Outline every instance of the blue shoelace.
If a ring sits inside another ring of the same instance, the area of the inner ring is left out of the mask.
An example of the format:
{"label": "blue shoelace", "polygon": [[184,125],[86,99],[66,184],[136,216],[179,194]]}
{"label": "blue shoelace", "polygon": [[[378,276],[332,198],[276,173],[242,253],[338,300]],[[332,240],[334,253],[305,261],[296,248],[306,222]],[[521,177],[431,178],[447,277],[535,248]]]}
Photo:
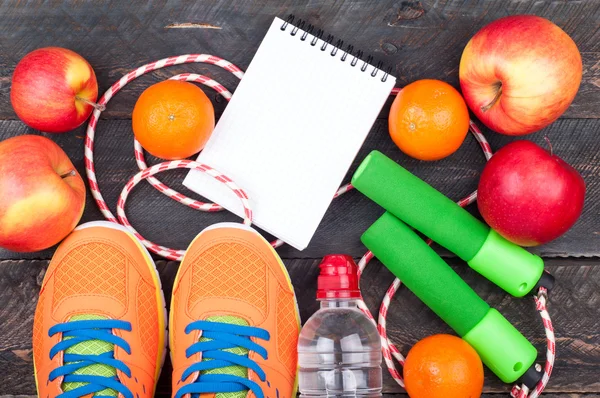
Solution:
{"label": "blue shoelace", "polygon": [[[95,393],[108,389],[113,389],[127,398],[133,398],[133,393],[115,377],[108,377],[89,375],[78,375],[73,372],[90,365],[99,364],[107,365],[123,372],[127,377],[131,377],[131,371],[122,361],[115,359],[113,351],[98,355],[82,355],[65,353],[63,360],[64,365],[53,370],[49,375],[49,380],[52,381],[59,377],[64,377],[63,383],[87,383],[82,386],[61,394],[56,398],[76,398]],[[50,337],[61,332],[63,339],[51,348],[50,359],[54,358],[58,353],[64,351],[77,344],[93,340],[98,340],[110,343],[121,348],[127,353],[131,354],[130,346],[125,340],[111,333],[115,329],[127,331],[132,331],[131,323],[125,321],[105,319],[100,320],[82,320],[63,323],[51,327],[48,333]],[[96,398],[103,398],[97,394]]]}
{"label": "blue shoelace", "polygon": [[[251,336],[266,341],[271,340],[268,332],[261,328],[208,321],[196,321],[189,324],[185,329],[186,335],[196,331],[202,331],[202,337],[211,340],[194,343],[185,351],[188,358],[201,352],[203,360],[188,367],[182,375],[182,382],[195,372],[199,372],[233,366],[242,366],[255,372],[261,381],[265,381],[266,377],[265,373],[256,362],[247,357],[222,350],[240,347],[255,352],[266,360],[268,356],[267,350],[251,340]],[[187,394],[197,395],[203,393],[229,393],[251,390],[257,398],[264,398],[264,394],[260,386],[255,382],[240,376],[225,374],[201,374],[194,382],[184,386],[177,391],[175,398],[181,398]]]}

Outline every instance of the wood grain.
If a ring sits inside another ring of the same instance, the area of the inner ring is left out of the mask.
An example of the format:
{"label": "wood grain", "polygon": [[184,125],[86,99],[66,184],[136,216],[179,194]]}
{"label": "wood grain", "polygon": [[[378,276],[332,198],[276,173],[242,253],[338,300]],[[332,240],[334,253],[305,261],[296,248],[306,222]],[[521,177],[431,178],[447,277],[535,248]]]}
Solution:
{"label": "wood grain", "polygon": [[[438,78],[457,86],[459,61],[465,44],[482,26],[500,17],[515,14],[535,14],[551,19],[573,37],[582,53],[584,65],[583,81],[577,98],[564,116],[570,118],[595,118],[600,116],[600,28],[600,2],[594,0],[578,1],[547,0],[506,2],[499,0],[400,1],[396,0],[365,1],[353,0],[330,2],[325,0],[309,1],[248,0],[184,1],[137,1],[93,3],[62,1],[10,1],[0,3],[0,33],[0,119],[16,119],[9,100],[10,79],[17,62],[30,51],[45,46],[66,46],[84,56],[96,70],[101,93],[129,70],[160,58],[187,53],[210,53],[224,58],[246,69],[274,16],[283,17],[294,14],[320,27],[391,66],[400,87],[421,78]],[[109,118],[129,118],[138,95],[149,85],[178,73],[191,72],[206,74],[215,78],[232,90],[237,86],[237,79],[215,66],[197,65],[170,67],[138,79],[117,95],[102,117]],[[217,108],[217,114],[223,110],[222,101]],[[385,108],[380,116],[387,116]]]}
{"label": "wood grain", "polygon": [[[588,119],[561,119],[543,131],[528,137],[546,148],[545,136],[551,141],[555,152],[579,171],[587,182],[587,200],[582,217],[562,238],[532,250],[547,257],[558,256],[599,256],[600,251],[600,181],[597,176],[600,171],[600,142],[597,137],[600,126],[600,120]],[[473,137],[469,136],[459,151],[448,158],[437,162],[419,162],[401,153],[389,138],[386,122],[381,120],[376,122],[365,144],[352,165],[351,172],[355,170],[361,160],[373,149],[380,150],[451,198],[457,200],[476,189],[479,175],[484,165],[484,158]],[[228,212],[204,213],[192,210],[163,196],[144,182],[131,193],[126,210],[132,224],[147,238],[174,248],[185,248],[197,233],[207,226],[220,221],[238,221],[237,217]],[[361,256],[365,250],[359,240],[360,236],[383,212],[380,208],[358,192],[352,191],[333,201],[309,247],[301,252],[286,245],[278,250],[283,258],[319,258],[328,253],[344,251],[354,256]],[[131,122],[127,120],[99,121],[97,132],[95,160],[98,180],[105,199],[115,214],[117,198],[126,182],[137,171],[133,153]],[[83,153],[84,127],[74,132],[51,137],[65,150],[84,176]],[[18,121],[0,121],[0,140],[13,136],[33,132]],[[52,250],[30,254],[14,253],[0,250],[0,259],[51,258]],[[176,188],[197,197],[181,185],[185,171],[173,171],[159,176]],[[82,222],[103,219],[88,191],[88,199]],[[494,150],[514,139],[484,130]],[[477,215],[476,206],[471,204],[469,210]],[[155,158],[148,163],[157,163]],[[351,180],[349,174],[345,181]]]}
{"label": "wood grain", "polygon": [[[600,392],[600,382],[597,377],[600,364],[600,269],[598,259],[548,259],[547,268],[557,279],[557,286],[551,293],[550,312],[555,324],[557,339],[557,362],[548,392],[561,393],[587,393]],[[3,321],[0,325],[0,369],[4,370],[2,378],[2,394],[36,394],[33,379],[31,335],[34,309],[47,261],[9,261],[0,261],[0,317]],[[393,301],[388,317],[388,333],[404,354],[419,339],[435,333],[450,333],[450,329],[404,287]],[[512,298],[457,261],[451,260],[451,265],[477,292],[481,297],[505,315],[542,353],[545,342],[541,323],[530,298],[518,299]],[[295,287],[302,320],[306,319],[319,308],[315,298],[315,283],[318,272],[319,260],[285,260]],[[393,276],[375,259],[367,268],[362,278],[363,294],[370,309],[376,311]],[[158,267],[168,302],[173,282],[178,266],[176,262],[158,261]],[[485,391],[491,393],[505,393],[509,388],[486,370]],[[166,364],[158,391],[158,395],[169,394],[170,365]],[[385,392],[394,393],[402,391],[384,371]]]}

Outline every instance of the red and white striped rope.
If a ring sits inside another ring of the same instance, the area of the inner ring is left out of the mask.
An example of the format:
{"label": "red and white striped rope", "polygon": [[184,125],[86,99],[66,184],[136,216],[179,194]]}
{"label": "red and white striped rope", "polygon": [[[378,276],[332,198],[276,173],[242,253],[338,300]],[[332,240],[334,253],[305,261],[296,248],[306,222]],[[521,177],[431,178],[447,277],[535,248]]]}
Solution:
{"label": "red and white striped rope", "polygon": [[244,224],[250,225],[252,221],[252,212],[247,194],[234,183],[230,178],[205,164],[189,160],[181,160],[177,161],[171,161],[158,164],[140,171],[130,179],[121,192],[117,205],[117,212],[120,223],[127,228],[151,251],[167,259],[178,261],[182,261],[185,254],[185,250],[176,250],[159,245],[143,237],[130,223],[125,213],[125,205],[129,194],[136,185],[141,181],[149,178],[158,173],[168,170],[184,168],[189,169],[195,169],[207,174],[228,187],[241,200],[244,210]]}
{"label": "red and white striped rope", "polygon": [[[217,204],[204,202],[193,199],[169,187],[154,177],[151,177],[146,180],[160,192],[173,199],[191,208],[202,211],[211,212],[220,211],[224,208]],[[203,75],[184,73],[172,77],[168,80],[190,81],[202,84],[213,89],[228,101],[229,101],[232,95],[226,88],[214,80]],[[138,140],[134,138],[134,153],[137,164],[140,170],[144,170],[148,168],[145,159],[144,151]],[[244,74],[240,73],[235,75],[240,78]]]}
{"label": "red and white striped rope", "polygon": [[[538,294],[534,298],[546,332],[547,344],[546,363],[542,379],[531,393],[525,385],[514,385],[510,395],[515,398],[537,398],[545,388],[551,375],[555,357],[555,340],[552,323],[547,308],[547,289],[541,288]],[[391,301],[401,285],[401,281],[396,277],[386,292],[380,308],[377,323],[382,345],[382,354],[390,374],[399,385],[404,387],[404,381],[394,362],[394,358],[403,367],[405,358],[387,335],[386,320]],[[493,153],[489,144],[475,123],[470,120],[470,130],[480,145],[487,161],[492,157]],[[462,208],[476,201],[478,193],[475,191],[457,202]],[[361,274],[374,256],[369,250],[360,260],[358,266]],[[370,319],[375,320],[363,300],[359,301],[359,307]],[[428,244],[433,243],[429,239]]]}
{"label": "red and white striped rope", "polygon": [[[384,360],[392,377],[400,386],[404,387],[404,381],[394,362],[394,358],[403,366],[405,361],[405,357],[400,352],[387,335],[386,319],[391,301],[401,285],[401,281],[396,277],[386,292],[380,308],[377,323],[382,345],[382,352]],[[487,161],[493,154],[491,148],[483,135],[476,125],[471,120],[469,129],[480,145]],[[368,251],[360,260],[358,266],[361,274],[373,257],[372,252]],[[474,202],[477,197],[477,192],[475,191],[457,202],[462,208]],[[361,300],[359,303],[359,307],[369,318],[374,319],[365,303]],[[429,239],[428,244],[433,243]]]}
{"label": "red and white striped rope", "polygon": [[[130,179],[122,191],[117,204],[118,220],[111,212],[101,193],[96,176],[93,156],[95,133],[101,110],[95,109],[90,118],[86,134],[84,154],[86,172],[92,195],[105,218],[110,221],[120,223],[132,231],[150,251],[168,259],[180,261],[186,251],[167,248],[145,239],[129,222],[125,213],[125,206],[129,193],[140,181],[147,179],[149,183],[163,194],[189,207],[203,211],[218,211],[223,209],[219,204],[202,202],[188,197],[169,187],[152,176],[166,170],[183,168],[199,170],[208,174],[225,184],[240,198],[245,210],[244,223],[249,225],[253,219],[248,196],[231,179],[206,165],[188,160],[165,162],[149,167],[146,163],[143,150],[138,141],[134,139],[134,152],[136,161],[140,171]],[[244,75],[243,71],[233,64],[218,57],[205,54],[189,54],[164,59],[144,65],[128,73],[110,87],[98,101],[98,105],[106,105],[112,97],[131,81],[147,73],[168,66],[189,63],[207,63],[222,67],[241,79]],[[547,309],[547,292],[541,289],[535,300],[546,331],[547,341],[547,359],[543,378],[530,395],[526,386],[515,386],[510,394],[516,398],[537,398],[547,385],[553,366],[555,355],[555,342],[552,324]],[[380,308],[377,323],[382,343],[383,356],[390,373],[399,385],[404,386],[403,379],[395,364],[394,358],[403,366],[405,358],[387,336],[386,318],[391,301],[401,285],[401,281],[397,277],[387,291]],[[214,89],[228,101],[232,95],[226,88],[214,80],[203,75],[184,73],[170,78],[176,80],[197,82]],[[470,130],[479,143],[487,160],[492,156],[492,149],[476,124],[470,121]],[[361,274],[374,255],[368,251],[359,262],[359,270]],[[477,195],[476,191],[457,203],[463,207],[476,201]],[[334,198],[354,189],[350,183],[339,188]],[[375,320],[364,302],[360,301],[359,306],[370,319]],[[276,248],[285,243],[279,239],[271,243]],[[401,89],[394,88],[391,94],[396,95]]]}
{"label": "red and white striped rope", "polygon": [[546,362],[544,366],[542,378],[540,382],[539,382],[531,393],[525,385],[517,386],[513,386],[511,393],[512,398],[536,398],[540,396],[545,388],[549,380],[553,370],[556,352],[555,336],[552,322],[547,308],[548,302],[548,290],[542,286],[534,298],[536,304],[536,308],[540,315],[545,330],[547,346],[546,357]]}
{"label": "red and white striped rope", "polygon": [[[109,88],[98,101],[98,105],[106,105],[114,95],[118,93],[122,88],[135,79],[145,74],[155,70],[170,66],[189,63],[205,63],[219,66],[230,72],[235,76],[241,79],[244,74],[242,70],[233,64],[218,57],[206,54],[186,54],[162,59],[142,66],[126,74]],[[85,166],[91,192],[101,212],[107,220],[118,223],[117,219],[110,210],[101,193],[97,180],[94,163],[94,146],[95,132],[101,113],[101,109],[95,109],[90,117],[86,134],[84,154]],[[199,210],[210,211],[219,210],[213,205],[193,200],[167,187],[154,177],[150,183],[162,192],[176,200],[184,202],[191,207],[197,206]],[[200,75],[184,76],[186,81],[189,77],[193,81],[197,81],[214,89],[226,98],[232,95],[222,85],[211,79]],[[140,157],[136,152],[136,162],[145,164],[142,152]],[[135,145],[140,146],[136,141]]]}

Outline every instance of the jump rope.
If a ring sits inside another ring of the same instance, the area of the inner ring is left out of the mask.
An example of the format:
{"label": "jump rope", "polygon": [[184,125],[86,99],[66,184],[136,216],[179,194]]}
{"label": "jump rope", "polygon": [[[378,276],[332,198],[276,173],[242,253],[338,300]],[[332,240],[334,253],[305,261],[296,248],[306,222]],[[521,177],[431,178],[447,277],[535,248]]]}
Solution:
{"label": "jump rope", "polygon": [[[121,224],[127,228],[153,253],[170,260],[181,261],[186,251],[169,248],[155,243],[143,237],[130,223],[125,213],[126,201],[133,188],[143,180],[147,180],[155,189],[174,200],[194,209],[207,212],[214,212],[224,210],[222,206],[193,199],[167,186],[154,176],[163,171],[175,169],[195,169],[208,175],[227,186],[240,200],[244,209],[244,225],[250,225],[252,221],[252,211],[248,196],[243,189],[237,186],[233,180],[208,165],[189,160],[169,161],[148,167],[142,146],[134,137],[134,151],[136,162],[140,171],[129,180],[120,194],[117,204],[117,218],[113,215],[102,195],[96,176],[94,161],[94,144],[96,129],[101,114],[112,97],[133,80],[147,73],[169,66],[191,63],[204,63],[218,66],[228,71],[241,80],[245,73],[232,63],[215,56],[204,54],[189,54],[162,59],[142,66],[126,74],[106,91],[99,100],[90,118],[86,132],[84,159],[86,172],[92,195],[104,217],[109,221]],[[541,379],[531,391],[525,384],[513,385],[510,394],[514,398],[537,398],[544,390],[552,373],[555,357],[555,340],[552,322],[547,309],[548,299],[548,290],[544,287],[540,287],[534,297],[536,308],[541,317],[545,331],[547,343],[546,361]],[[376,321],[363,300],[359,300],[359,308],[377,325],[381,340],[383,357],[390,374],[399,385],[404,387],[404,382],[400,373],[397,369],[394,359],[403,367],[405,358],[387,335],[386,320],[391,301],[401,285],[401,281],[396,277],[384,296]],[[169,80],[196,82],[213,89],[229,102],[232,95],[223,85],[204,75],[186,73],[172,76]],[[470,121],[469,130],[478,142],[487,161],[493,154],[489,143],[474,122]],[[457,202],[459,206],[465,207],[477,200],[477,190]],[[361,274],[374,256],[369,250],[360,260],[358,266]],[[355,188],[350,183],[338,188],[335,198]],[[270,244],[275,248],[282,246],[284,242],[278,239]],[[395,95],[401,90],[395,87],[390,95]],[[535,370],[543,371],[538,363]]]}

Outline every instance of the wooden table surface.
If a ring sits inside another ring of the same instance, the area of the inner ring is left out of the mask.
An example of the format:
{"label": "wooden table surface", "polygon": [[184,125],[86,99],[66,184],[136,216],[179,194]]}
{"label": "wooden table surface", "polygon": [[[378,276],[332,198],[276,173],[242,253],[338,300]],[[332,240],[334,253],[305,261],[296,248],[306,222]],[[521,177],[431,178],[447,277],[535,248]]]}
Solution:
{"label": "wooden table surface", "polygon": [[[261,0],[163,1],[4,1],[0,3],[0,140],[24,133],[37,133],[18,120],[9,102],[11,74],[19,59],[38,47],[57,46],[67,47],[83,55],[95,68],[101,92],[131,69],[160,58],[187,53],[211,53],[246,68],[274,16],[285,17],[292,12],[391,66],[400,86],[421,78],[440,78],[458,87],[458,66],[463,47],[479,28],[500,17],[516,14],[535,14],[551,19],[574,38],[583,56],[583,82],[574,103],[556,123],[526,138],[541,143],[547,135],[556,153],[582,173],[588,188],[584,215],[566,235],[533,251],[545,257],[547,268],[557,279],[557,287],[551,293],[550,311],[555,323],[557,342],[557,363],[545,397],[600,397],[600,176],[600,0],[442,0],[406,1],[384,0],[326,1]],[[31,341],[33,314],[41,282],[53,249],[27,255],[0,250],[0,395],[35,395]],[[135,80],[112,100],[98,125],[95,157],[99,183],[105,198],[114,211],[118,194],[126,181],[136,172],[130,117],[136,99],[145,87],[178,73],[192,72],[210,75],[232,90],[237,86],[236,78],[218,68],[206,64],[169,67]],[[365,250],[358,237],[383,211],[356,191],[334,200],[309,248],[301,252],[286,246],[278,250],[290,272],[304,321],[318,308],[314,297],[318,263],[323,255],[339,251],[359,258]],[[471,135],[457,153],[433,164],[415,161],[402,154],[389,139],[386,120],[389,102],[376,122],[351,171],[370,150],[377,148],[455,200],[475,189],[485,160]],[[214,222],[237,219],[229,213],[208,214],[194,211],[174,202],[152,189],[148,184],[141,184],[130,197],[128,208],[131,223],[150,239],[177,248],[184,248],[200,230]],[[449,253],[437,248],[462,277],[487,301],[506,315],[543,353],[545,341],[541,324],[531,299],[514,299],[475,273]],[[391,305],[387,332],[404,353],[422,337],[451,330],[407,290],[402,289]],[[367,268],[362,283],[366,303],[376,311],[393,277],[376,259]],[[63,135],[51,136],[65,150],[83,175],[83,127]],[[508,396],[509,387],[486,370],[485,397]],[[159,260],[158,265],[167,298],[179,263]],[[103,218],[89,194],[82,222]],[[157,393],[162,397],[170,393],[170,364],[166,364]],[[483,129],[494,150],[513,140]],[[386,373],[384,383],[387,394],[405,394]],[[181,190],[182,172],[172,172],[163,179]],[[215,93],[209,92],[219,116],[226,104]]]}

